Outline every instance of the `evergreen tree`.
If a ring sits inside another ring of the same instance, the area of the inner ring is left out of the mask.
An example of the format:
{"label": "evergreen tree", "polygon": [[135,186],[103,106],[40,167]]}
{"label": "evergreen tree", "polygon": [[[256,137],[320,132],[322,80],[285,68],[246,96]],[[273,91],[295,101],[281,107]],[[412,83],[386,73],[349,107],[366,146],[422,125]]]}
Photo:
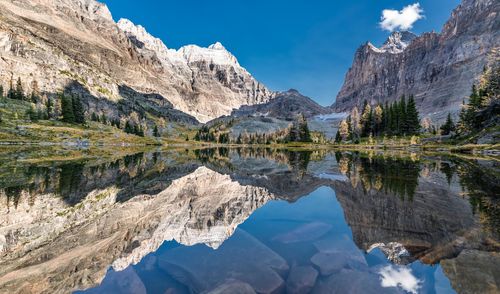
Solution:
{"label": "evergreen tree", "polygon": [[338,144],[341,143],[342,139],[342,137],[340,133],[340,130],[338,130],[335,137],[335,141],[334,142]]}
{"label": "evergreen tree", "polygon": [[379,105],[378,104],[375,108],[373,115],[374,125],[374,131],[375,135],[379,135],[382,131],[383,127],[383,121],[384,117],[383,112],[383,106]]}
{"label": "evergreen tree", "polygon": [[129,134],[133,134],[134,133],[134,129],[131,124],[130,121],[127,120],[125,126],[124,131]]}
{"label": "evergreen tree", "polygon": [[76,96],[72,98],[72,103],[74,119],[74,122],[78,124],[84,124],[85,122],[85,118],[83,106],[79,97]]}
{"label": "evergreen tree", "polygon": [[453,121],[451,117],[451,115],[449,112],[447,119],[445,123],[441,128],[442,132],[442,135],[448,135],[455,130],[455,126]]}
{"label": "evergreen tree", "polygon": [[40,95],[40,91],[38,85],[38,83],[35,79],[32,83],[32,91],[30,96],[30,100],[32,103],[36,103],[40,102],[41,98]]}
{"label": "evergreen tree", "polygon": [[242,144],[242,137],[241,133],[240,133],[237,138],[236,144]]}
{"label": "evergreen tree", "polygon": [[153,130],[153,136],[156,137],[160,137],[159,131],[157,126],[155,124],[155,126]]}
{"label": "evergreen tree", "polygon": [[420,126],[419,115],[413,95],[411,95],[408,102],[406,112],[406,126],[407,134],[410,135],[416,135],[418,134],[420,130]]}
{"label": "evergreen tree", "polygon": [[3,100],[4,96],[4,89],[2,85],[0,85],[0,98],[2,98]]}
{"label": "evergreen tree", "polygon": [[20,100],[26,100],[26,98],[24,94],[24,90],[23,90],[21,78],[19,77],[16,84],[15,95],[15,99]]}
{"label": "evergreen tree", "polygon": [[46,109],[47,115],[46,115],[48,119],[50,119],[52,115],[53,111],[53,102],[51,98],[48,98],[47,100]]}
{"label": "evergreen tree", "polygon": [[91,115],[91,120],[95,122],[99,122],[99,118],[95,112],[94,111]]}
{"label": "evergreen tree", "polygon": [[398,124],[399,135],[403,135],[404,136],[408,134],[408,128],[406,114],[407,114],[407,110],[406,97],[403,95],[401,98],[399,105],[399,126]]}
{"label": "evergreen tree", "polygon": [[11,99],[16,99],[16,97],[14,88],[13,83],[13,77],[11,77],[9,84],[9,88],[8,92],[7,97]]}
{"label": "evergreen tree", "polygon": [[306,118],[301,114],[299,121],[299,140],[302,142],[312,142],[312,141]]}
{"label": "evergreen tree", "polygon": [[60,99],[61,97],[61,101],[62,121],[68,123],[75,123],[75,116],[73,108],[73,102],[71,98],[63,94],[61,94]]}
{"label": "evergreen tree", "polygon": [[32,104],[28,110],[27,111],[27,115],[31,121],[36,122],[39,120],[38,112],[33,104]]}
{"label": "evergreen tree", "polygon": [[99,121],[103,124],[107,124],[108,122],[108,120],[105,114],[103,113],[102,113]]}

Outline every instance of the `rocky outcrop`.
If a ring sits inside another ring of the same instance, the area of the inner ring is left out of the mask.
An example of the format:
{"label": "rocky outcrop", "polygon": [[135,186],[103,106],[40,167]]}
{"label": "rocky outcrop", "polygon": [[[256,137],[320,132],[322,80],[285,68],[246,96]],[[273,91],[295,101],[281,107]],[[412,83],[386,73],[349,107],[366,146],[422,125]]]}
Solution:
{"label": "rocky outcrop", "polygon": [[330,112],[327,108],[321,106],[310,98],[301,94],[296,90],[292,89],[288,91],[276,94],[276,97],[267,103],[250,106],[244,106],[232,112],[232,116],[261,116],[285,119],[294,119],[300,114],[301,114],[308,118],[318,115],[326,114]]}
{"label": "rocky outcrop", "polygon": [[[7,86],[12,77],[22,77],[26,91],[31,91],[33,81],[37,81],[40,90],[48,95],[53,95],[64,90],[81,95],[86,94],[85,105],[88,112],[106,113],[110,117],[116,117],[122,109],[117,104],[124,104],[133,109],[144,106],[145,101],[153,104],[145,109],[158,111],[160,117],[162,108],[170,106],[194,117],[199,121],[204,122],[222,115],[230,114],[233,109],[241,106],[267,102],[275,94],[254,79],[219,42],[205,49],[192,45],[176,50],[168,49],[162,41],[148,34],[145,29],[126,20],[115,23],[106,6],[94,0],[20,1],[1,0],[0,8],[0,83]],[[121,91],[124,86],[144,95],[157,95],[140,101]],[[67,89],[68,85],[77,82],[83,89]]]}
{"label": "rocky outcrop", "polygon": [[466,250],[457,257],[453,259],[442,261],[442,267],[444,272],[450,280],[453,287],[458,293],[491,293],[491,294],[500,292],[500,283],[499,279],[500,275],[500,254],[497,252],[488,252],[473,250]]}
{"label": "rocky outcrop", "polygon": [[368,42],[357,50],[353,64],[346,75],[345,81],[333,107],[337,111],[349,111],[355,106],[361,106],[365,99],[373,104],[396,100],[402,95],[415,95],[416,102],[422,115],[429,116],[435,120],[443,120],[449,111],[456,114],[462,102],[470,93],[471,85],[476,82],[484,67],[490,60],[498,57],[493,56],[494,49],[500,47],[500,2],[493,0],[463,0],[459,7],[454,10],[451,17],[444,26],[441,33],[426,33],[416,38],[404,32],[392,34],[382,48],[377,48]]}

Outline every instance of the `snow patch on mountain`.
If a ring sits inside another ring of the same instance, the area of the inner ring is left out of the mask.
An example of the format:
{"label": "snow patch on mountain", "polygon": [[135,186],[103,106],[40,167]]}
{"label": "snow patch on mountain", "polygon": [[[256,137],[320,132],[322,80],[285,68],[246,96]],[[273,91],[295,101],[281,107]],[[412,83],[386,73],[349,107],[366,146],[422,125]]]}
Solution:
{"label": "snow patch on mountain", "polygon": [[411,32],[407,31],[403,31],[401,32],[393,32],[384,43],[380,48],[378,48],[369,42],[367,44],[370,49],[375,52],[380,53],[385,53],[398,54],[403,52],[411,43],[417,36]]}

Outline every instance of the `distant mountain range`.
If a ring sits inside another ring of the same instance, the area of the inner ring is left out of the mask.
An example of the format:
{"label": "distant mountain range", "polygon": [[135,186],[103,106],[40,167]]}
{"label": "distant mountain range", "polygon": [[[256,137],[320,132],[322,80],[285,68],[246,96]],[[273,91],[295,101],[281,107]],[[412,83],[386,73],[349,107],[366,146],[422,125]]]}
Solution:
{"label": "distant mountain range", "polygon": [[[230,114],[233,109],[241,106],[268,102],[275,94],[253,78],[219,42],[205,49],[192,45],[176,50],[169,49],[162,41],[150,35],[144,28],[124,19],[115,23],[106,5],[93,0],[22,0],[18,1],[0,0],[0,84],[7,88],[12,76],[16,79],[21,76],[25,90],[30,91],[32,82],[36,80],[42,92],[51,95],[65,90],[85,96],[87,112],[105,113],[109,117],[117,117],[132,110],[147,112],[160,116],[166,116],[174,120],[193,121],[187,117],[180,118],[175,115],[165,115],[165,109],[175,108],[202,122]],[[67,87],[76,82],[82,87]],[[146,95],[154,95],[154,100]],[[119,107],[120,102],[127,107]],[[120,91],[127,88],[132,91]]]}
{"label": "distant mountain range", "polygon": [[477,81],[487,63],[500,59],[500,2],[496,0],[463,0],[461,4],[455,9],[440,33],[426,33],[418,37],[409,32],[394,32],[380,49],[368,42],[359,48],[355,55],[353,64],[346,75],[344,84],[332,108],[338,112],[349,111],[355,106],[361,106],[366,99],[370,104],[393,102],[402,95],[415,95],[416,101],[422,115],[440,121],[444,119],[448,113],[458,114],[462,101],[471,94],[471,85]]}
{"label": "distant mountain range", "polygon": [[223,116],[291,118],[302,112],[306,117],[349,111],[356,105],[360,106],[366,100],[373,104],[393,101],[403,95],[414,94],[422,116],[429,116],[437,120],[443,119],[449,111],[457,113],[462,100],[469,94],[471,86],[491,59],[499,58],[500,4],[497,0],[463,0],[444,27],[441,33],[426,33],[419,37],[409,32],[394,32],[379,49],[368,42],[357,50],[352,67],[348,72],[343,86],[334,105],[326,108],[293,90],[280,93],[271,90],[255,79],[221,43],[217,42],[205,49],[192,44],[176,50],[168,48],[163,41],[149,34],[145,28],[125,19],[115,22],[106,5],[93,0],[0,0],[0,83],[6,90],[13,79],[21,78],[25,91],[30,92],[36,83],[44,95],[55,97],[60,92],[75,94],[83,98],[86,114],[103,114],[112,119],[118,119],[135,111],[144,119],[165,118],[169,121],[191,124],[204,123]]}

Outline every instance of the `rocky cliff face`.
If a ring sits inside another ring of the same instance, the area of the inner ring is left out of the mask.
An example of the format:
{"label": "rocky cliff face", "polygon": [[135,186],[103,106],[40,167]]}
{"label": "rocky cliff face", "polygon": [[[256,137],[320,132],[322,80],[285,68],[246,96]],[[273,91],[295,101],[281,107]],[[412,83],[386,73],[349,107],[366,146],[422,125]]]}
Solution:
{"label": "rocky cliff face", "polygon": [[423,116],[429,116],[437,120],[443,120],[448,112],[457,113],[462,102],[470,93],[471,86],[482,72],[485,65],[491,60],[499,57],[493,52],[500,47],[500,2],[493,0],[463,0],[460,6],[454,10],[451,17],[444,26],[441,33],[426,33],[418,37],[406,32],[398,32],[391,35],[388,40],[380,49],[368,42],[357,50],[353,64],[346,75],[345,81],[333,107],[337,111],[350,111],[355,105],[360,106],[366,100],[373,104],[388,101],[394,101],[402,95],[415,95],[417,104]]}
{"label": "rocky cliff face", "polygon": [[[26,90],[31,91],[33,81],[37,81],[41,91],[49,95],[65,90],[92,97],[86,100],[88,112],[105,112],[110,116],[117,116],[117,103],[126,104],[122,101],[143,99],[161,114],[163,108],[174,108],[193,116],[199,121],[203,122],[228,113],[242,105],[267,102],[274,94],[252,77],[219,42],[206,49],[191,45],[177,50],[168,49],[162,41],[152,36],[143,28],[123,19],[116,24],[105,5],[93,0],[21,1],[0,0],[0,83],[6,87],[12,76],[22,78]],[[80,87],[67,87],[75,83]]]}

